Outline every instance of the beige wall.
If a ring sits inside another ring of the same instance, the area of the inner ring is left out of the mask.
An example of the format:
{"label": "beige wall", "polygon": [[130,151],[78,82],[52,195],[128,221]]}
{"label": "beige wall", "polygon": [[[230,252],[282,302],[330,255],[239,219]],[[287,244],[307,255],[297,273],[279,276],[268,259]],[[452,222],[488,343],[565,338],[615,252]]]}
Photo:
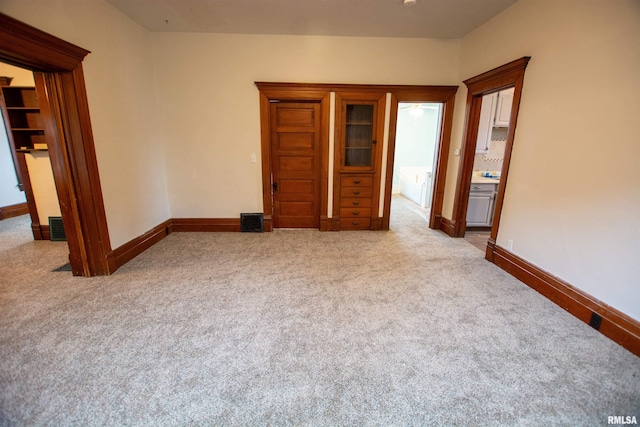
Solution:
{"label": "beige wall", "polygon": [[[525,75],[524,86],[504,206],[497,243],[506,248],[508,238],[514,242],[512,252],[635,318],[640,319],[640,190],[639,184],[640,154],[638,123],[640,116],[640,3],[632,0],[603,1],[599,0],[522,0],[462,39],[460,81],[524,56],[532,57]],[[452,197],[459,157],[451,157],[444,216],[451,218]],[[456,112],[452,151],[462,143],[463,108]],[[464,101],[467,92],[462,84],[457,100]]]}
{"label": "beige wall", "polygon": [[48,225],[48,217],[60,217],[61,213],[56,191],[51,164],[48,153],[40,151],[29,153],[25,156],[31,184],[39,220],[40,225]]}
{"label": "beige wall", "polygon": [[17,67],[1,62],[0,63],[0,76],[12,77],[11,86],[35,86],[34,78],[32,71]]}
{"label": "beige wall", "polygon": [[260,162],[250,163],[251,152],[260,156],[259,96],[254,81],[332,83],[427,84],[455,84],[458,67],[459,41],[322,37],[154,33],[154,50],[162,128],[165,141],[166,163],[172,218],[190,217],[237,218],[241,212],[262,212],[262,206]]}
{"label": "beige wall", "polygon": [[112,248],[116,248],[169,218],[169,212],[161,135],[159,131],[154,75],[151,54],[151,34],[102,0],[71,1],[67,0],[1,0],[0,10],[4,13],[91,51],[83,63],[97,157]]}

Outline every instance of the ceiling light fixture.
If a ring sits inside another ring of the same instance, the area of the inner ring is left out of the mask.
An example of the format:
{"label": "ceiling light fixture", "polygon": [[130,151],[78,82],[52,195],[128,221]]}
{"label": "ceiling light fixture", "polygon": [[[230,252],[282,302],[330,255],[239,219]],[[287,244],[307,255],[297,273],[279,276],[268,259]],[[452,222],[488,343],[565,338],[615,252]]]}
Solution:
{"label": "ceiling light fixture", "polygon": [[416,4],[416,0],[404,0],[404,6],[410,7],[415,5]]}
{"label": "ceiling light fixture", "polygon": [[419,116],[423,115],[423,111],[420,104],[416,104],[409,110],[409,114],[416,117]]}

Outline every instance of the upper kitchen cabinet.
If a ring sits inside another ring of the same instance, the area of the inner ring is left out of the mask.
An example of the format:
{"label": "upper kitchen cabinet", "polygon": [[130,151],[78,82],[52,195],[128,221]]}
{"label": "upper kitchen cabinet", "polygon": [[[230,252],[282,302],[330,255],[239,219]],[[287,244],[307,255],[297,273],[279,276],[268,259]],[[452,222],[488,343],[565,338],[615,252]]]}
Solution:
{"label": "upper kitchen cabinet", "polygon": [[514,92],[514,87],[500,92],[490,94],[483,96],[482,101],[479,123],[476,145],[476,153],[480,153],[487,154],[490,148],[493,130],[495,128],[508,127],[510,122],[511,110]]}
{"label": "upper kitchen cabinet", "polygon": [[497,94],[497,105],[495,114],[494,127],[508,127],[510,123],[511,110],[514,94],[514,88],[510,88],[502,91]]}
{"label": "upper kitchen cabinet", "polygon": [[483,96],[482,100],[479,124],[476,145],[476,153],[486,153],[489,151],[494,118],[497,105],[497,93],[487,95]]}

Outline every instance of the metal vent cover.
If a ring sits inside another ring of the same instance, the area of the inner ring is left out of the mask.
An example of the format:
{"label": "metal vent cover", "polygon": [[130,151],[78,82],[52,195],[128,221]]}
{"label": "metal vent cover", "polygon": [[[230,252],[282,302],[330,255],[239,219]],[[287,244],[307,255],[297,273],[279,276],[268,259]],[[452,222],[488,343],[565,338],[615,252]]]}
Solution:
{"label": "metal vent cover", "polygon": [[50,241],[67,241],[66,236],[63,225],[62,217],[49,217]]}
{"label": "metal vent cover", "polygon": [[241,232],[263,232],[264,220],[263,213],[240,213],[241,228]]}

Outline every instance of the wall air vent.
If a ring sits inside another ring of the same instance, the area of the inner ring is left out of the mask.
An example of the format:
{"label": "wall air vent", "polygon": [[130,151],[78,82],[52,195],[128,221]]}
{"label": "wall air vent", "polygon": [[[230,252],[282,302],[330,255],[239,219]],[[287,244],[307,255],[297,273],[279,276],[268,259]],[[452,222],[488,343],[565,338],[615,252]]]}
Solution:
{"label": "wall air vent", "polygon": [[240,217],[241,223],[241,232],[263,232],[263,221],[264,221],[262,213],[241,213]]}
{"label": "wall air vent", "polygon": [[62,221],[62,217],[49,217],[50,239],[52,241],[67,241]]}
{"label": "wall air vent", "polygon": [[592,311],[592,315],[589,324],[592,327],[597,330],[599,330],[603,319],[600,315]]}

